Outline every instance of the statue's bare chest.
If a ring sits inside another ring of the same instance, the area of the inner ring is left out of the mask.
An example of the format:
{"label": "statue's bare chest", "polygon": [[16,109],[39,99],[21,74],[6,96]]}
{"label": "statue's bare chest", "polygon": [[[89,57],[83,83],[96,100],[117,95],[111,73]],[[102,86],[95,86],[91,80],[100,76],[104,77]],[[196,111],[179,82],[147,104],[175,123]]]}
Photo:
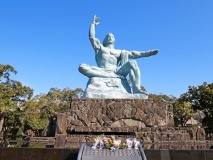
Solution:
{"label": "statue's bare chest", "polygon": [[96,61],[98,64],[98,66],[107,65],[115,65],[116,67],[120,54],[119,50],[112,49],[106,48],[102,48],[96,55]]}
{"label": "statue's bare chest", "polygon": [[98,54],[101,54],[101,56],[113,57],[118,58],[120,55],[121,51],[119,50],[107,48],[104,47],[103,49],[102,47]]}

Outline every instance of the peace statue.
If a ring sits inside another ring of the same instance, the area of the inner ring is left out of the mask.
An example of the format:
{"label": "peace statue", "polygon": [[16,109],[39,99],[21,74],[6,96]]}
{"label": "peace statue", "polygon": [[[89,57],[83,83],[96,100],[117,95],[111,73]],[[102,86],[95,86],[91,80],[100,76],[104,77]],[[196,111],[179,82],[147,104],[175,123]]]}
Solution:
{"label": "peace statue", "polygon": [[[158,52],[158,50],[142,51],[131,51],[115,49],[114,47],[115,41],[115,36],[111,33],[107,34],[101,45],[100,41],[95,36],[95,26],[99,24],[100,18],[94,16],[93,20],[90,26],[89,33],[89,38],[93,48],[95,52],[95,59],[98,66],[90,66],[86,64],[80,64],[79,68],[79,72],[86,76],[90,78],[89,83],[88,81],[87,87],[83,96],[83,97],[90,98],[136,98],[141,97],[140,94],[145,95],[145,99],[147,94],[147,93],[140,90],[140,70],[135,60],[128,60],[130,59],[134,59],[156,55]],[[130,82],[132,83],[132,87],[129,87],[126,77],[129,73]],[[118,89],[119,90],[124,93],[118,93]],[[139,94],[139,96],[134,96],[134,94]],[[92,83],[95,83],[92,87]]]}

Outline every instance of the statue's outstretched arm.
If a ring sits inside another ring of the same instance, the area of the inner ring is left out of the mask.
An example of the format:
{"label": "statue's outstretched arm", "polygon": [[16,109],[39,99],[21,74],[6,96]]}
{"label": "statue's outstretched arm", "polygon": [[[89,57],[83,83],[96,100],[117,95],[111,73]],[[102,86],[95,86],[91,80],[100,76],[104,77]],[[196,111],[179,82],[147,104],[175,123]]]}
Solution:
{"label": "statue's outstretched arm", "polygon": [[95,36],[95,26],[99,24],[99,20],[101,20],[97,17],[95,16],[97,15],[95,15],[92,22],[90,26],[89,33],[89,38],[92,45],[95,51],[99,50],[100,48],[101,43],[100,42]]}
{"label": "statue's outstretched arm", "polygon": [[151,50],[147,51],[126,51],[126,52],[128,55],[128,57],[134,59],[144,57],[148,57],[154,55],[155,55],[160,51],[158,50]]}

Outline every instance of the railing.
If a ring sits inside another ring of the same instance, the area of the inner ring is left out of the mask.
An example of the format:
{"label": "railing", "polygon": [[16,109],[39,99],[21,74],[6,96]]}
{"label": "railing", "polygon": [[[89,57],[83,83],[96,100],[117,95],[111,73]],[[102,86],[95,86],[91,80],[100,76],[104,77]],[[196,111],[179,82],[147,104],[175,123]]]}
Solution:
{"label": "railing", "polygon": [[145,153],[141,145],[140,144],[139,148],[142,158],[142,160],[147,160]]}
{"label": "railing", "polygon": [[79,150],[77,160],[101,160],[130,160],[134,159],[135,160],[147,160],[143,149],[141,145],[140,144],[139,149],[117,149],[117,150],[113,152],[108,149],[94,149],[87,145],[82,143]]}

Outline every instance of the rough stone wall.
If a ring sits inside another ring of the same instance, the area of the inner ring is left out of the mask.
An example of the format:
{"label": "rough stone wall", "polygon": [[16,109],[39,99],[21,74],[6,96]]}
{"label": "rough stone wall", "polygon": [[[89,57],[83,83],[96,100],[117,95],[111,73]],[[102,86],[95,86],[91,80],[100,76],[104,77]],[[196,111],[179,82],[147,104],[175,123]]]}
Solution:
{"label": "rough stone wall", "polygon": [[205,140],[205,132],[203,128],[194,129],[186,127],[174,127],[173,114],[173,109],[172,105],[165,104],[156,100],[148,100],[130,99],[72,99],[71,106],[70,110],[65,113],[61,113],[57,115],[56,136],[61,137],[66,141],[70,148],[75,147],[79,147],[79,142],[92,143],[93,140],[97,135],[104,134],[107,136],[114,135],[120,139],[131,138],[135,138],[140,139],[143,144],[166,143],[194,143]]}
{"label": "rough stone wall", "polygon": [[[198,146],[203,146],[204,148],[202,149],[205,149],[207,141],[205,141],[205,132],[203,128],[193,129],[189,128],[177,127],[159,127],[161,128],[155,127],[151,127],[153,128],[147,128],[143,131],[137,132],[133,132],[130,134],[126,134],[122,132],[121,134],[117,134],[120,132],[112,132],[104,136],[109,137],[113,134],[115,134],[116,139],[120,139],[125,142],[126,137],[127,138],[135,138],[140,139],[143,144],[145,148],[152,148],[158,149],[162,148],[163,149],[167,149],[172,146],[173,149],[182,149],[187,146],[188,146],[188,149]],[[96,134],[94,132],[92,133],[83,133],[85,132],[79,133],[80,132],[72,134],[68,134],[66,139],[67,145],[70,145],[71,149],[73,146],[78,147],[79,147],[79,143],[83,142],[88,143],[92,143],[94,139],[97,135],[100,135],[100,132]],[[108,132],[103,132],[106,133]]]}
{"label": "rough stone wall", "polygon": [[68,116],[68,131],[85,132],[92,132],[97,130],[97,129],[101,131],[108,132],[114,131],[115,128],[120,128],[119,131],[124,132],[130,132],[138,130],[142,130],[143,128],[150,127],[173,126],[174,124],[172,115],[173,113],[172,105],[165,105],[161,102],[152,100],[132,99],[77,99],[73,99],[71,103],[71,107],[70,112]]}
{"label": "rough stone wall", "polygon": [[200,141],[204,141],[205,139],[205,131],[203,128],[191,129],[193,128],[183,127],[154,127],[149,129],[145,132],[135,132],[136,136],[136,138],[141,139],[144,143],[148,143],[153,142],[153,143],[158,142],[174,142],[178,143],[183,142],[190,142],[194,143],[198,140]]}

